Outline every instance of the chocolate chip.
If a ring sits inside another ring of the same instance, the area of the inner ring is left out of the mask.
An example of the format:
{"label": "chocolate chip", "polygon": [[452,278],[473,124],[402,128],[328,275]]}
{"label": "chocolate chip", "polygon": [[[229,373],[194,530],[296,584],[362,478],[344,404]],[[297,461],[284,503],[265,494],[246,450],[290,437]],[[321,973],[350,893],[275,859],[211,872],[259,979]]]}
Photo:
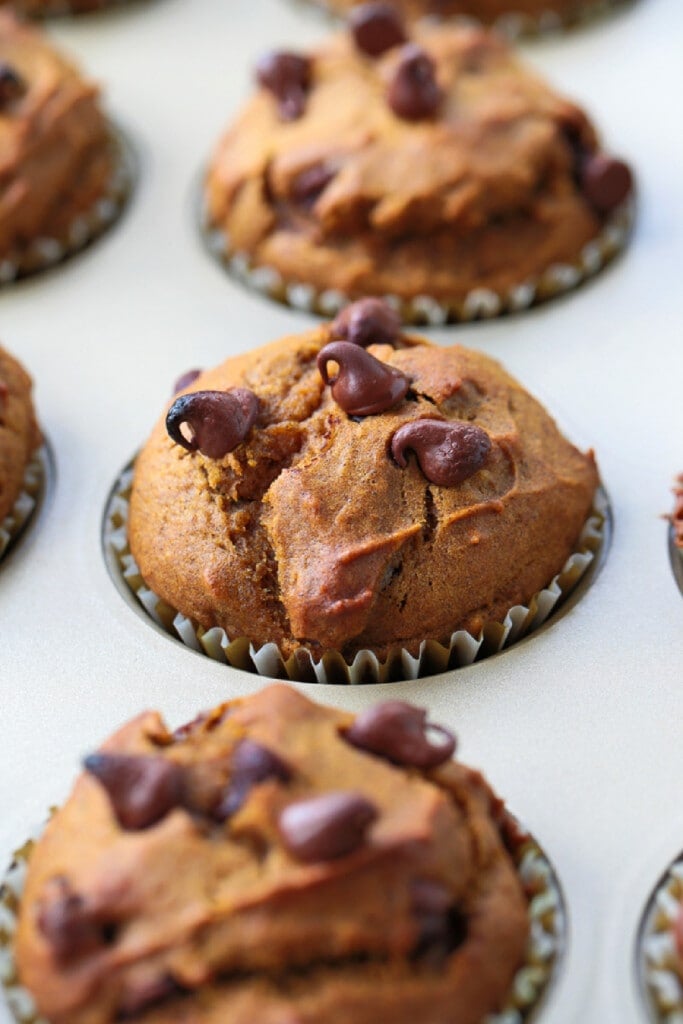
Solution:
{"label": "chocolate chip", "polygon": [[365,298],[345,307],[332,323],[331,328],[332,337],[365,347],[371,344],[387,344],[394,345],[401,336],[401,321],[397,312],[384,300],[376,298]]}
{"label": "chocolate chip", "polygon": [[308,207],[312,206],[336,174],[336,169],[321,163],[312,165],[294,178],[291,185],[291,197],[293,202]]}
{"label": "chocolate chip", "polygon": [[586,156],[580,166],[579,171],[580,184],[585,196],[598,212],[607,214],[623,203],[633,190],[634,184],[632,171],[626,163],[611,157],[604,153],[597,152]]}
{"label": "chocolate chip", "polygon": [[135,831],[145,829],[154,825],[162,819],[173,809],[182,805],[184,784],[182,767],[162,757],[127,755],[101,753],[92,755],[84,759],[84,768],[98,780],[107,792],[114,814],[123,829]]}
{"label": "chocolate chip", "polygon": [[0,416],[4,412],[7,401],[9,397],[9,388],[4,380],[0,379]]}
{"label": "chocolate chip", "polygon": [[27,90],[27,86],[23,78],[8,64],[4,62],[0,62],[0,111],[4,110],[23,96]]}
{"label": "chocolate chip", "polygon": [[[396,764],[425,769],[434,768],[451,758],[456,748],[456,737],[446,728],[428,723],[426,710],[403,701],[391,700],[379,704],[359,714],[352,725],[344,734],[344,738],[355,747],[383,757]],[[434,740],[434,733],[438,733],[438,740]]]}
{"label": "chocolate chip", "polygon": [[[358,345],[343,341],[329,343],[318,353],[317,364],[326,385],[330,385],[334,401],[350,416],[365,416],[380,413],[394,406],[404,398],[410,386],[410,379],[400,371],[378,360]],[[338,375],[331,380],[328,375],[328,364],[331,360],[339,365]]]}
{"label": "chocolate chip", "polygon": [[406,120],[421,120],[431,117],[436,111],[441,102],[443,94],[436,79],[436,72],[433,60],[423,49],[414,44],[408,44],[403,49],[400,62],[397,66],[388,88],[387,98],[390,107],[397,116]]}
{"label": "chocolate chip", "polygon": [[176,380],[173,387],[173,392],[174,395],[190,386],[199,376],[202,371],[198,369],[193,369],[187,371],[179,377]]}
{"label": "chocolate chip", "polygon": [[257,78],[260,84],[275,96],[281,118],[286,121],[296,120],[304,113],[311,80],[311,60],[307,57],[289,52],[271,52],[262,57],[257,66]]}
{"label": "chocolate chip", "polygon": [[401,19],[394,7],[387,3],[365,3],[354,9],[349,19],[349,25],[357,48],[369,56],[376,57],[393,47],[405,43],[407,38]]}
{"label": "chocolate chip", "polygon": [[[170,437],[190,452],[199,450],[206,458],[220,459],[233,450],[246,438],[258,415],[259,404],[256,395],[248,389],[236,388],[226,391],[200,391],[181,396],[174,401],[166,417],[166,427]],[[183,424],[190,428],[191,434],[189,439],[181,430]]]}
{"label": "chocolate chip", "polygon": [[57,961],[62,964],[96,951],[106,944],[106,928],[81,895],[73,891],[67,879],[60,877],[51,879],[37,908],[37,927],[50,945]]}
{"label": "chocolate chip", "polygon": [[438,882],[426,879],[418,879],[411,884],[411,909],[415,917],[418,928],[418,936],[413,952],[413,957],[436,966],[441,965],[448,955],[464,942],[467,935],[467,923],[465,917],[452,903],[451,894],[445,886]]}
{"label": "chocolate chip", "polygon": [[214,817],[219,821],[224,821],[238,811],[244,803],[252,787],[269,779],[277,779],[286,783],[291,778],[291,771],[281,758],[267,748],[253,741],[246,739],[237,744],[231,760],[231,776],[228,786],[214,812]]}
{"label": "chocolate chip", "polygon": [[491,440],[485,431],[474,424],[430,419],[421,419],[406,423],[395,432],[391,439],[391,453],[399,467],[406,468],[406,450],[414,451],[423,474],[430,482],[443,487],[455,487],[462,483],[483,466],[491,449]]}
{"label": "chocolate chip", "polygon": [[360,793],[339,791],[290,804],[281,813],[278,826],[286,848],[297,859],[303,861],[325,861],[345,856],[353,852],[363,844],[369,827],[378,818],[378,809]]}
{"label": "chocolate chip", "polygon": [[156,978],[152,978],[130,982],[120,1001],[116,1020],[138,1016],[144,1009],[171,997],[185,992],[170,975],[162,975]]}

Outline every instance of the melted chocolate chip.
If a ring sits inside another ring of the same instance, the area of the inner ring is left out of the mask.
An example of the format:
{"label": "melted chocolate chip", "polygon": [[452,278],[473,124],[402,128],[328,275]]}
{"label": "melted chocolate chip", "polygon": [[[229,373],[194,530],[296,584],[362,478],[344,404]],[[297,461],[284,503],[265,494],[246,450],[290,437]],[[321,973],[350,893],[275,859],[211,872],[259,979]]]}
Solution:
{"label": "melted chocolate chip", "polygon": [[414,958],[438,967],[456,949],[463,943],[467,935],[467,922],[461,912],[452,905],[452,898],[447,888],[440,883],[425,879],[418,879],[411,884],[411,908],[418,926],[418,936],[413,952]]}
{"label": "melted chocolate chip", "polygon": [[378,816],[378,811],[374,804],[359,793],[338,791],[290,804],[281,813],[278,824],[280,833],[287,849],[296,859],[307,862],[331,860],[348,855],[363,845],[368,829]]}
{"label": "melted chocolate chip", "polygon": [[[393,763],[423,769],[434,768],[452,758],[456,745],[455,736],[445,728],[428,723],[426,710],[403,701],[391,700],[379,704],[359,714],[352,725],[344,734],[344,738],[355,747],[383,757]],[[439,735],[435,742],[434,733]]]}
{"label": "melted chocolate chip", "polygon": [[395,432],[391,439],[391,453],[398,466],[405,469],[407,463],[405,451],[410,450],[415,452],[421,471],[430,482],[443,487],[455,487],[462,483],[483,466],[491,449],[491,440],[486,432],[473,424],[430,419],[421,419],[406,423]]}
{"label": "melted chocolate chip", "polygon": [[[400,371],[378,360],[358,345],[348,342],[340,341],[327,344],[318,354],[317,365],[326,385],[330,385],[334,401],[350,416],[365,416],[383,412],[400,402],[405,397],[410,385],[410,379]],[[330,380],[327,368],[330,361],[336,362],[339,367],[338,375]]]}
{"label": "melted chocolate chip", "polygon": [[4,62],[0,62],[0,111],[4,110],[23,96],[27,90],[26,84],[22,77],[8,64]]}
{"label": "melted chocolate chip", "polygon": [[431,117],[440,105],[443,95],[436,79],[435,65],[430,56],[421,48],[413,44],[408,44],[403,49],[400,62],[397,66],[388,88],[387,99],[390,107],[397,116],[406,120],[421,120]]}
{"label": "melted chocolate chip", "polygon": [[202,371],[198,369],[193,369],[187,371],[179,377],[176,380],[173,387],[173,392],[174,395],[190,386],[199,376]]}
{"label": "melted chocolate chip", "polygon": [[386,344],[395,345],[401,335],[401,321],[397,312],[384,300],[376,298],[366,298],[346,306],[331,324],[331,331],[333,338],[346,341],[364,347],[373,344]]}
{"label": "melted chocolate chip", "polygon": [[629,166],[624,162],[611,157],[604,153],[598,152],[586,156],[581,163],[579,169],[580,184],[585,196],[597,211],[604,214],[609,213],[625,201],[632,191],[634,186],[633,175]]}
{"label": "melted chocolate chip", "polygon": [[371,57],[377,57],[389,49],[406,42],[407,38],[401,19],[395,8],[388,3],[377,2],[364,4],[354,9],[349,19],[349,25],[357,48]]}
{"label": "melted chocolate chip", "polygon": [[238,744],[234,751],[231,762],[231,776],[229,784],[214,812],[214,817],[219,821],[224,821],[238,811],[244,803],[252,787],[269,779],[277,779],[286,783],[292,775],[289,767],[274,753],[267,748],[246,738]]}
{"label": "melted chocolate chip", "polygon": [[311,80],[311,60],[307,57],[288,52],[271,52],[262,57],[257,66],[257,78],[260,84],[271,92],[277,100],[280,117],[286,121],[296,120],[304,113]]}
{"label": "melted chocolate chip", "polygon": [[146,1008],[163,1001],[170,997],[182,994],[184,990],[168,975],[162,975],[156,978],[151,978],[131,983],[124,992],[118,1007],[117,1020],[121,1019],[125,1020],[138,1015]]}
{"label": "melted chocolate chip", "polygon": [[80,894],[73,891],[68,881],[64,877],[54,879],[49,883],[44,897],[39,903],[37,913],[37,927],[50,945],[57,961],[63,964],[76,958],[96,951],[106,944],[106,928]]}
{"label": "melted chocolate chip", "polygon": [[[258,415],[259,404],[256,395],[248,389],[235,388],[228,391],[200,391],[181,396],[172,405],[166,417],[166,427],[170,437],[190,452],[199,451],[207,458],[220,459],[233,450],[246,438]],[[186,438],[181,429],[186,424],[191,430],[191,439]]]}
{"label": "melted chocolate chip", "polygon": [[172,810],[183,804],[184,776],[182,767],[162,757],[111,754],[102,753],[89,756],[84,761],[84,768],[98,780],[107,792],[114,813],[122,828],[133,831],[145,829],[156,824]]}

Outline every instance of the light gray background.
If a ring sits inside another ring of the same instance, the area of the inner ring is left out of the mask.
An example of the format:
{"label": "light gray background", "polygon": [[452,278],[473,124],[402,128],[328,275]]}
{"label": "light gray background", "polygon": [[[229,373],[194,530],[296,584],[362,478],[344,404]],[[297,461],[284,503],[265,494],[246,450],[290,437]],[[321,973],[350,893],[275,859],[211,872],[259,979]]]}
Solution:
{"label": "light gray background", "polygon": [[[683,843],[679,772],[683,765],[682,720],[683,604],[670,572],[661,515],[671,507],[670,481],[682,469],[683,135],[681,128],[683,5],[680,0],[642,0],[637,6],[583,31],[525,46],[526,54],[557,86],[589,107],[612,149],[631,159],[638,170],[641,214],[631,249],[617,265],[579,292],[531,313],[489,324],[429,332],[438,342],[464,341],[497,357],[554,411],[575,440],[594,446],[615,509],[616,527],[611,554],[599,580],[577,607],[550,630],[489,662],[432,680],[369,691],[308,687],[313,696],[356,709],[389,693],[427,703],[436,717],[458,730],[463,758],[482,768],[551,853],[565,886],[571,915],[571,944],[561,980],[543,1017],[544,1024],[630,1024],[641,1018],[633,990],[632,942],[639,910],[653,881]],[[0,336],[34,373],[40,418],[58,456],[56,489],[36,528],[0,571],[0,859],[2,863],[68,789],[80,757],[124,720],[146,707],[158,707],[176,724],[202,708],[258,686],[254,677],[217,666],[158,635],[131,611],[108,579],[100,551],[101,512],[113,477],[147,435],[177,375],[309,325],[310,319],[245,292],[210,262],[198,243],[192,211],[192,185],[215,140],[250,89],[250,70],[257,53],[275,45],[305,46],[327,30],[319,13],[283,0],[150,0],[115,13],[55,25],[53,33],[106,87],[108,107],[129,130],[139,150],[142,174],[132,210],[116,231],[63,269],[0,293]]]}

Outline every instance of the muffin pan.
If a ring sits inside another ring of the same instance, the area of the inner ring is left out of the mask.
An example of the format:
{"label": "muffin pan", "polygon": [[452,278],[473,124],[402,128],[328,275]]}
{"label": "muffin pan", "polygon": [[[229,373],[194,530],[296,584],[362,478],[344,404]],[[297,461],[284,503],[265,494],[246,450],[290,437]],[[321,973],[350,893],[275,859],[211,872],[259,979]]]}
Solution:
{"label": "muffin pan", "polygon": [[[502,655],[445,675],[382,687],[305,687],[315,697],[357,710],[388,694],[421,703],[463,737],[462,758],[482,769],[544,844],[563,884],[570,926],[565,964],[538,1019],[544,1024],[634,1024],[647,1020],[637,985],[634,950],[638,922],[652,886],[683,839],[680,797],[683,637],[681,598],[669,562],[665,514],[671,510],[670,482],[681,469],[683,349],[680,343],[683,302],[678,273],[683,253],[683,198],[677,169],[683,164],[683,138],[674,129],[683,81],[678,42],[683,32],[683,6],[666,0],[647,0],[579,31],[534,42],[524,53],[553,84],[589,108],[613,147],[635,165],[640,209],[629,251],[591,283],[554,302],[501,320],[427,331],[437,343],[463,342],[496,357],[558,416],[564,432],[582,447],[594,446],[615,519],[610,555],[594,585],[558,621]],[[2,289],[2,339],[36,378],[36,404],[59,466],[50,502],[0,572],[3,736],[0,757],[0,864],[5,865],[47,808],[64,798],[81,754],[145,707],[158,707],[176,724],[204,707],[259,686],[253,675],[195,656],[133,615],[110,580],[101,548],[101,523],[112,480],[147,435],[177,375],[310,325],[310,314],[279,306],[246,289],[207,259],[196,226],[193,183],[197,167],[231,115],[241,107],[254,58],[266,48],[311,46],[327,29],[322,18],[282,0],[226,4],[224,0],[162,0],[56,24],[50,31],[106,86],[109,102],[127,126],[141,163],[136,201],[117,227],[76,261]],[[0,1024],[12,1020],[0,997]]]}

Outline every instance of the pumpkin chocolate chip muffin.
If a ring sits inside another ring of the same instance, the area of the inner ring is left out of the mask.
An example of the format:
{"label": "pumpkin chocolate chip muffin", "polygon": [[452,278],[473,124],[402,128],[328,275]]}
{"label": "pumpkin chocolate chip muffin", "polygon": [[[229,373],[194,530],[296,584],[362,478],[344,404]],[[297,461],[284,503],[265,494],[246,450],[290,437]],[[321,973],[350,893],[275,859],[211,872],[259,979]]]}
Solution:
{"label": "pumpkin chocolate chip muffin", "polygon": [[517,59],[501,38],[477,29],[388,23],[374,7],[369,20],[327,40],[314,54],[272,53],[257,65],[259,89],[216,148],[205,181],[205,217],[211,246],[252,284],[296,305],[335,312],[346,300],[374,294],[391,296],[406,320],[468,319],[523,307],[570,287],[600,267],[624,241],[625,230],[605,232],[617,215],[625,217],[634,182],[627,164],[606,155],[587,116],[574,104],[559,96]]}
{"label": "pumpkin chocolate chip muffin", "polygon": [[130,183],[124,155],[100,107],[98,89],[91,83],[37,31],[20,23],[7,11],[0,11],[0,284],[57,262],[101,233],[115,217],[125,200]]}
{"label": "pumpkin chocolate chip muffin", "polygon": [[292,689],[276,684],[245,699],[232,700],[173,733],[150,711],[129,723],[83,763],[86,770],[31,855],[15,944],[19,976],[50,1024],[110,1024],[125,1019],[147,1024],[285,1024],[407,1022],[477,1024],[501,1006],[525,955],[529,930],[528,902],[510,850],[524,840],[480,774],[451,759],[456,741],[448,730],[430,725],[423,710],[395,700],[353,715],[314,704]]}
{"label": "pumpkin chocolate chip muffin", "polygon": [[41,441],[41,436],[36,420],[31,395],[32,381],[23,368],[7,351],[0,347],[0,555],[5,549],[13,535],[23,522],[23,516],[13,517],[15,504],[24,490],[26,473],[32,458]]}
{"label": "pumpkin chocolate chip muffin", "polygon": [[204,628],[221,626],[231,638],[248,637],[257,648],[274,641],[286,658],[304,647],[317,658],[333,649],[350,658],[363,648],[383,657],[400,648],[415,652],[426,637],[444,642],[458,629],[477,635],[486,623],[502,620],[513,605],[527,602],[563,568],[589,514],[598,478],[592,454],[583,455],[564,439],[544,409],[491,358],[460,346],[445,348],[401,333],[395,312],[378,300],[361,300],[331,323],[231,359],[196,378],[165,412],[136,461],[129,516],[130,550],[149,589]]}

